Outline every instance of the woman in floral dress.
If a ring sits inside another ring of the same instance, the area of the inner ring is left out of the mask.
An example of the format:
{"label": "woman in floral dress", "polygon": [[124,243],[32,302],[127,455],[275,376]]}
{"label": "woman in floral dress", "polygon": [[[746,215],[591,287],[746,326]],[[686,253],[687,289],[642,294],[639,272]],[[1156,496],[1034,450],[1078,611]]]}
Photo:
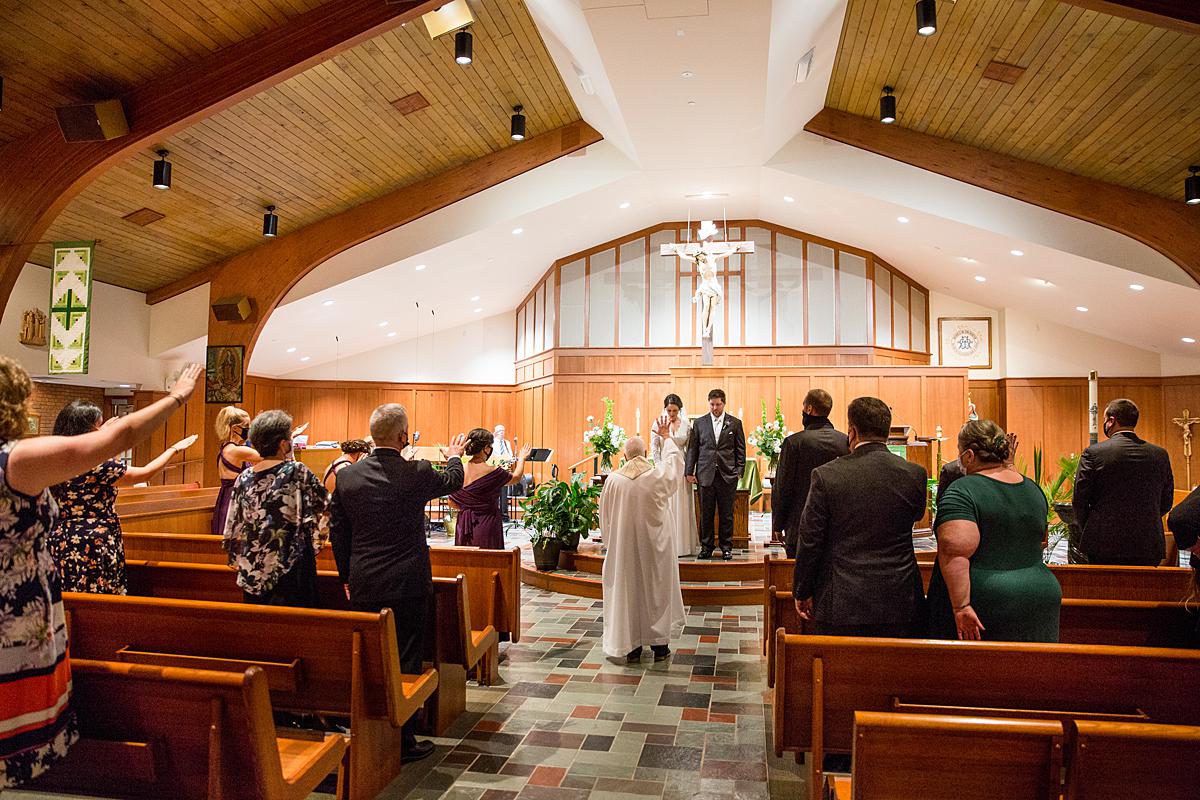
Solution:
{"label": "woman in floral dress", "polygon": [[318,477],[303,464],[291,458],[291,417],[283,410],[261,412],[250,425],[249,443],[264,459],[241,473],[234,483],[224,534],[224,546],[229,555],[229,564],[237,570],[237,583],[243,590],[245,602],[270,605],[319,607],[316,555],[324,543],[322,529],[329,496]]}
{"label": "woman in floral dress", "polygon": [[194,364],[183,372],[170,395],[98,431],[72,437],[45,436],[21,440],[26,425],[27,405],[33,386],[26,372],[12,360],[0,356],[0,789],[21,785],[41,775],[63,756],[79,734],[70,701],[71,682],[65,621],[59,581],[47,543],[58,511],[48,487],[80,474],[140,442],[185,403],[202,370]]}
{"label": "woman in floral dress", "polygon": [[[128,467],[119,461],[109,460],[81,475],[50,487],[59,508],[59,517],[50,537],[50,549],[58,569],[63,591],[126,595],[125,560],[120,522],[116,511],[117,489],[149,480],[163,470],[174,456],[194,444],[197,437],[192,435],[176,443],[144,467]],[[54,436],[76,436],[97,431],[102,427],[102,411],[94,403],[76,399],[62,409],[55,420]]]}

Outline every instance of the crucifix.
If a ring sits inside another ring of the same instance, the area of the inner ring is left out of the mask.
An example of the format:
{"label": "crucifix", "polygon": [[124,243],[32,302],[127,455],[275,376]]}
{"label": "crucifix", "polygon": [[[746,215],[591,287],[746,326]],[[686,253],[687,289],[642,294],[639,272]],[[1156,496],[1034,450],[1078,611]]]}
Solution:
{"label": "crucifix", "polygon": [[702,332],[702,365],[709,366],[713,364],[713,350],[712,335],[716,309],[723,301],[723,290],[718,278],[717,267],[721,261],[735,254],[754,252],[754,241],[706,241],[718,230],[712,221],[703,221],[700,230],[701,242],[663,244],[660,248],[660,255],[677,257],[692,264],[702,279],[691,302],[699,306]]}
{"label": "crucifix", "polygon": [[1172,419],[1173,423],[1181,427],[1183,438],[1183,449],[1185,460],[1186,487],[1189,492],[1193,486],[1191,477],[1192,437],[1191,426],[1200,422],[1200,417],[1193,417],[1189,415],[1189,410],[1185,408],[1181,417]]}

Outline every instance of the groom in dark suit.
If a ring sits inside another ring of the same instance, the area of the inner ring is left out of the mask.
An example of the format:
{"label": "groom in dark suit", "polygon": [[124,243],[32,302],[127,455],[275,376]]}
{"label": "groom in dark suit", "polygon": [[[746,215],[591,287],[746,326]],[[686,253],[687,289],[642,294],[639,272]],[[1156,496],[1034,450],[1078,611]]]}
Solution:
{"label": "groom in dark suit", "polygon": [[698,484],[701,510],[700,559],[711,558],[714,547],[714,513],[719,511],[719,540],[724,560],[732,560],[733,509],[737,485],[744,471],[746,455],[745,437],[741,421],[725,412],[726,396],[722,389],[713,389],[708,396],[711,413],[696,420],[688,445],[685,466],[685,474],[689,483]]}

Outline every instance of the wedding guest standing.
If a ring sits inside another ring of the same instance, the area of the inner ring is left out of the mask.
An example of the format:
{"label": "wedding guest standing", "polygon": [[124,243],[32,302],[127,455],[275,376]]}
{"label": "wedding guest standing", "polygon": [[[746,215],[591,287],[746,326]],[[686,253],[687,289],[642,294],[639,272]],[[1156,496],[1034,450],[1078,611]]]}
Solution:
{"label": "wedding guest standing", "polygon": [[525,462],[531,450],[527,443],[509,469],[487,463],[494,455],[494,434],[482,428],[475,428],[467,434],[464,453],[469,459],[465,465],[463,486],[448,497],[459,508],[454,531],[456,545],[496,549],[504,549],[503,527],[498,503],[503,489],[521,480]]}
{"label": "wedding guest standing", "polygon": [[[677,557],[690,556],[698,553],[699,541],[694,504],[694,491],[690,483],[680,482],[678,489],[667,500],[665,528],[670,531]],[[667,439],[674,441],[681,453],[686,452],[691,431],[691,425],[683,414],[683,401],[677,394],[671,393],[664,398],[664,411],[667,416],[669,433],[667,437],[660,436],[656,430],[651,432],[651,452],[655,465],[662,462],[664,445]]]}
{"label": "wedding guest standing", "polygon": [[45,436],[23,439],[32,384],[27,373],[13,360],[0,356],[0,698],[0,789],[17,786],[36,778],[64,757],[79,735],[70,700],[71,684],[66,624],[58,575],[46,542],[56,521],[57,508],[48,488],[81,474],[139,443],[188,400],[202,371],[196,364],[185,369],[168,396],[101,429],[72,437]]}
{"label": "wedding guest standing", "polygon": [[357,462],[370,453],[371,449],[370,443],[363,439],[354,439],[341,442],[340,447],[342,454],[331,463],[324,474],[322,483],[327,491],[331,493],[336,489],[336,474],[346,467]]}
{"label": "wedding guest standing", "polygon": [[744,471],[746,454],[745,437],[741,421],[725,412],[726,396],[722,389],[714,389],[709,392],[708,399],[711,413],[697,420],[686,453],[685,474],[689,483],[698,484],[701,506],[700,559],[710,558],[714,548],[714,514],[719,513],[719,543],[725,560],[732,559],[733,510],[737,487]]}
{"label": "wedding guest standing", "polygon": [[832,397],[823,389],[813,389],[806,394],[802,406],[803,430],[789,435],[783,442],[775,478],[772,484],[772,530],[783,536],[787,558],[795,558],[800,518],[808,496],[812,470],[850,452],[847,435],[836,430],[829,418],[833,405]]}
{"label": "wedding guest standing", "polygon": [[218,474],[220,486],[214,509],[211,530],[212,535],[223,536],[234,482],[244,469],[261,460],[261,456],[246,443],[251,421],[250,416],[245,410],[234,406],[226,406],[219,411],[215,424],[215,431],[218,439],[221,443],[218,454]]}
{"label": "wedding guest standing", "polygon": [[[121,525],[116,508],[118,488],[147,481],[166,468],[173,457],[195,443],[197,436],[192,435],[177,442],[143,467],[128,466],[112,458],[78,476],[50,488],[59,508],[59,517],[50,537],[50,550],[58,567],[63,591],[126,595],[127,586]],[[54,436],[77,436],[98,431],[103,425],[116,421],[116,416],[104,424],[102,410],[96,404],[76,399],[63,408],[57,416],[53,431]]]}

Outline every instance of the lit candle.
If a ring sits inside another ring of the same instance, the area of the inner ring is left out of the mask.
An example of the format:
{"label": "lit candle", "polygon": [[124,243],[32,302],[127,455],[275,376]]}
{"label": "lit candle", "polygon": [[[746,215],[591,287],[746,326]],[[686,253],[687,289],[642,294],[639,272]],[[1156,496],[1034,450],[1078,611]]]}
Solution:
{"label": "lit candle", "polygon": [[739,408],[738,418],[741,419],[743,418],[743,409],[744,408],[740,407]]}
{"label": "lit candle", "polygon": [[635,434],[640,436],[640,406],[635,413]]}

